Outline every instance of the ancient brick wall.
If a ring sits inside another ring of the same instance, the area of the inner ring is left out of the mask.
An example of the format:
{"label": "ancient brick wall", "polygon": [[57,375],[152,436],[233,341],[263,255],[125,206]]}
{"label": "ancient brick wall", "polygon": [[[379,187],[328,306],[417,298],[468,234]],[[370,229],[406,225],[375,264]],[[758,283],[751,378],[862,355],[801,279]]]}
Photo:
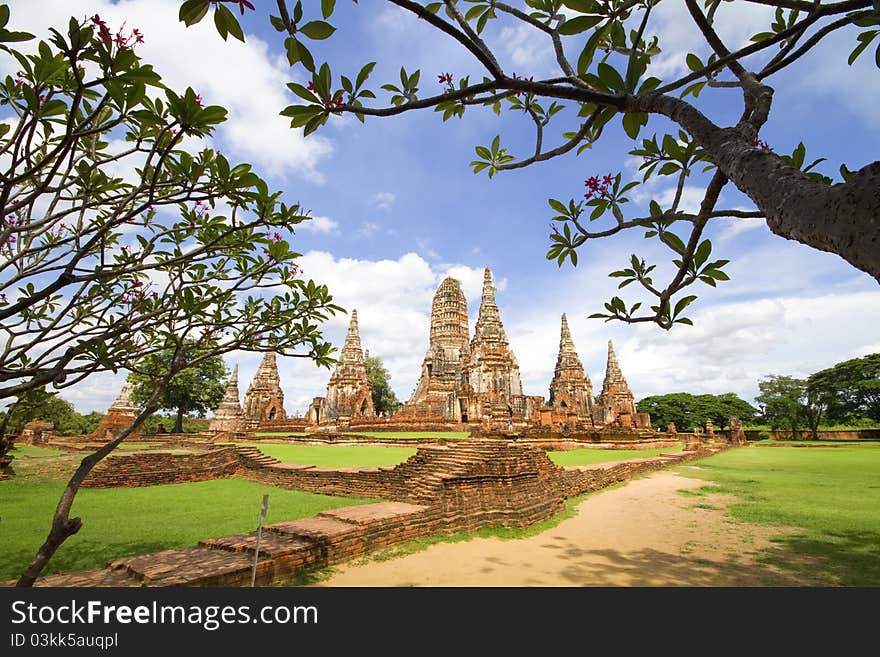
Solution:
{"label": "ancient brick wall", "polygon": [[[227,448],[192,458],[211,461],[218,472],[235,462],[247,477],[282,485],[325,485],[350,495],[371,496],[369,487],[383,482],[385,495],[405,495],[411,498],[425,497],[426,502],[394,501],[328,510],[313,517],[270,525],[263,531],[256,582],[262,585],[289,583],[293,575],[338,563],[380,548],[423,536],[477,529],[488,525],[523,526],[554,516],[563,506],[563,498],[594,490],[645,472],[713,453],[717,448],[677,453],[664,456],[572,468],[559,468],[540,450],[504,441],[461,441],[452,448],[425,448],[396,468],[332,471],[281,464],[251,448]],[[249,584],[257,532],[201,541],[198,545],[113,561],[104,569],[49,576],[37,582],[44,586],[236,586]],[[125,467],[151,460],[137,457],[126,459]],[[187,466],[185,459],[175,465]],[[130,456],[163,456],[144,454]]]}
{"label": "ancient brick wall", "polygon": [[[861,430],[818,431],[818,439],[823,440],[849,441],[864,440],[880,440],[880,429],[859,429]],[[797,431],[792,439],[792,431],[770,431],[768,434],[770,439],[777,440],[813,440],[813,436],[811,431]],[[747,430],[745,432],[748,440],[759,440],[760,431]]]}
{"label": "ancient brick wall", "polygon": [[176,455],[167,453],[135,452],[108,456],[93,469],[81,485],[85,487],[98,488],[144,486],[160,484],[192,482],[229,477],[238,470],[241,461],[233,448],[221,448],[202,453]]}

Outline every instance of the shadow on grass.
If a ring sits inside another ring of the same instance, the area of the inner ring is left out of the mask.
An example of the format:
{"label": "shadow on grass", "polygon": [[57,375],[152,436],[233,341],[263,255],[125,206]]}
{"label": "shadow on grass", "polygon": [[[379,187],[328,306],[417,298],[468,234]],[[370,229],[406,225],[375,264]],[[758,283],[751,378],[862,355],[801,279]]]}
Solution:
{"label": "shadow on grass", "polygon": [[[47,576],[52,574],[102,568],[107,562],[118,558],[141,555],[169,549],[169,544],[155,541],[129,542],[117,544],[86,540],[82,540],[72,544],[63,544],[44,569],[42,576]],[[16,549],[4,551],[0,557],[0,581],[16,579],[35,555],[39,545],[34,545],[32,549]]]}
{"label": "shadow on grass", "polygon": [[766,551],[763,560],[798,573],[827,580],[829,584],[847,586],[880,586],[880,533],[871,531],[828,531],[818,535],[795,534],[782,536],[772,539],[782,549]]}

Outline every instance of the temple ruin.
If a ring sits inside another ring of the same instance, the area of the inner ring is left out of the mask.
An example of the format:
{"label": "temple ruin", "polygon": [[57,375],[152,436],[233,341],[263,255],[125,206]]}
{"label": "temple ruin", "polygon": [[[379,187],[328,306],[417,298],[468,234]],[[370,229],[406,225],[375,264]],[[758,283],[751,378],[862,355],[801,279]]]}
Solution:
{"label": "temple ruin", "polygon": [[574,426],[585,424],[592,427],[594,407],[592,384],[584,369],[573,342],[565,312],[561,317],[561,332],[558,356],[549,391],[549,406],[552,412],[550,423]]}
{"label": "temple ruin", "polygon": [[247,428],[254,428],[264,423],[282,421],[286,419],[286,413],[284,407],[284,396],[280,383],[275,354],[267,351],[245,395],[243,411]]}
{"label": "temple ruin", "polygon": [[228,432],[239,432],[244,430],[246,425],[245,417],[239,401],[238,374],[238,365],[236,364],[226,388],[224,399],[214,413],[209,425],[209,431]]}
{"label": "temple ruin", "polygon": [[420,377],[411,398],[399,408],[394,417],[402,421],[421,422],[468,422],[467,401],[461,394],[462,382],[470,354],[469,337],[470,336],[467,303],[459,281],[447,276],[439,286],[433,298],[428,348],[422,365]]}
{"label": "temple ruin", "polygon": [[[132,385],[127,379],[123,385],[117,398],[100,421],[98,425],[92,433],[91,437],[104,442],[115,438],[132,424],[140,412],[139,408],[130,398]],[[142,429],[138,428],[132,432],[131,437],[139,435]]]}
{"label": "temple ruin", "polygon": [[607,361],[602,390],[598,398],[597,408],[594,412],[594,422],[602,426],[615,425],[628,428],[650,428],[650,415],[645,413],[640,414],[636,412],[634,397],[624,377],[614,351],[612,341],[609,339]]}
{"label": "temple ruin", "polygon": [[310,406],[307,417],[311,422],[319,424],[347,427],[353,418],[374,418],[375,414],[372,399],[371,386],[367,378],[363,352],[360,340],[357,311],[353,309],[344,345],[337,364],[328,384],[325,397],[316,397]]}
{"label": "temple ruin", "polygon": [[[484,432],[520,431],[535,427],[552,430],[594,431],[614,428],[627,431],[650,429],[650,416],[636,412],[634,400],[610,341],[602,392],[594,398],[592,384],[575,349],[566,315],[562,314],[559,350],[547,401],[541,396],[523,395],[519,367],[503,325],[495,296],[492,272],[487,268],[484,273],[481,301],[472,337],[470,333],[467,301],[459,281],[447,276],[440,284],[432,300],[429,343],[413,393],[391,418],[377,418],[373,407],[370,384],[367,379],[356,309],[352,313],[345,342],[324,396],[314,398],[304,419],[287,421],[286,428],[332,431],[351,427],[420,430],[455,429],[469,428]],[[243,413],[247,427],[278,425],[286,420],[275,355],[267,352],[245,397]],[[231,386],[217,414],[217,428],[235,420]]]}

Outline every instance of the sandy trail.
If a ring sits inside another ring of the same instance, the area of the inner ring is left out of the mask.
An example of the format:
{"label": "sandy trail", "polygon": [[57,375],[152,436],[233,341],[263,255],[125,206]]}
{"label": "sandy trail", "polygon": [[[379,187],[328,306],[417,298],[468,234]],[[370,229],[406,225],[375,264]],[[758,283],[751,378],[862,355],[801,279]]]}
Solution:
{"label": "sandy trail", "polygon": [[577,515],[534,537],[512,540],[478,538],[465,542],[436,544],[420,552],[387,561],[362,560],[337,567],[322,586],[747,586],[808,584],[777,568],[757,562],[756,554],[764,548],[780,549],[768,539],[783,532],[785,528],[758,526],[735,521],[726,516],[723,508],[733,499],[716,495],[697,497],[682,495],[677,490],[699,488],[707,483],[669,471],[662,471],[588,498],[578,506]]}

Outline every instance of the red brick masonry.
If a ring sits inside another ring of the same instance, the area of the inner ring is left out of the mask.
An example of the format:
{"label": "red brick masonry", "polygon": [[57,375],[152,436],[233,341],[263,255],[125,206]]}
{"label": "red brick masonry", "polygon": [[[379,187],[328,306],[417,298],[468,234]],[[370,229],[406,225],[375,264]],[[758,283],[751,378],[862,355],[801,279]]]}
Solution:
{"label": "red brick masonry", "polygon": [[[263,585],[289,583],[294,576],[414,538],[472,530],[491,525],[521,527],[552,517],[563,508],[565,498],[600,489],[640,474],[714,453],[722,447],[705,448],[652,457],[569,468],[556,467],[543,450],[509,441],[493,440],[463,440],[443,446],[424,448],[395,468],[342,469],[330,470],[281,463],[250,447],[224,447],[199,455],[178,456],[136,453],[117,456],[95,470],[87,485],[143,485],[168,480],[195,480],[236,475],[287,488],[342,495],[380,497],[393,501],[325,511],[314,517],[266,526],[261,543],[257,582]],[[103,569],[49,576],[39,581],[42,586],[232,586],[249,584],[256,533],[250,533],[203,541],[197,546],[114,560]]]}

